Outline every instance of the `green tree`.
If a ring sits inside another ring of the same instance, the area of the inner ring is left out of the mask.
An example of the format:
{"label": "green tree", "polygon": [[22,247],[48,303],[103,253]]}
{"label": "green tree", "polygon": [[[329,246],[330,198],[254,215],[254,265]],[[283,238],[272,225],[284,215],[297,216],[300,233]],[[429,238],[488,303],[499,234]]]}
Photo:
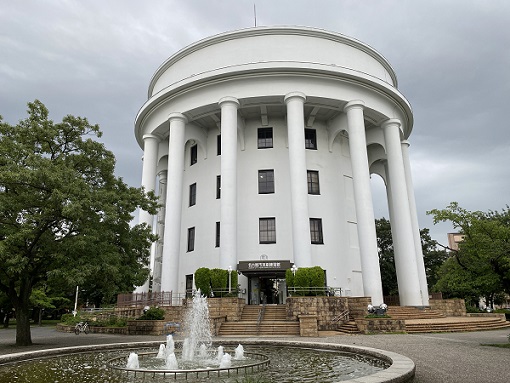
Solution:
{"label": "green tree", "polygon": [[155,239],[146,225],[130,226],[134,211],[139,207],[154,214],[158,205],[153,193],[144,194],[144,190],[130,187],[114,175],[115,159],[113,154],[92,138],[102,136],[98,126],[89,124],[87,119],[68,115],[59,124],[48,119],[48,109],[38,100],[28,104],[28,117],[13,127],[0,118],[0,264],[0,288],[8,297],[16,312],[16,345],[31,345],[29,308],[32,291],[45,283],[71,287],[102,279],[102,284],[119,285],[127,291],[147,279],[150,245]]}
{"label": "green tree", "polygon": [[492,211],[486,212],[476,211],[472,212],[460,207],[457,202],[453,202],[442,210],[434,209],[427,213],[433,215],[434,223],[449,221],[463,236],[463,241],[459,243],[459,251],[452,251],[452,260],[445,264],[436,288],[446,292],[450,295],[473,300],[480,296],[485,297],[490,305],[495,297],[501,293],[510,293],[510,210],[508,206],[500,211]]}
{"label": "green tree", "polygon": [[[383,291],[383,295],[398,295],[398,286],[395,266],[393,242],[390,221],[384,218],[376,219],[376,228],[378,249],[382,283]],[[437,242],[430,237],[429,229],[425,228],[420,230],[420,234],[424,259],[425,269],[429,291],[431,291],[438,278],[438,272],[440,267],[448,258],[448,254],[444,249],[440,249]]]}

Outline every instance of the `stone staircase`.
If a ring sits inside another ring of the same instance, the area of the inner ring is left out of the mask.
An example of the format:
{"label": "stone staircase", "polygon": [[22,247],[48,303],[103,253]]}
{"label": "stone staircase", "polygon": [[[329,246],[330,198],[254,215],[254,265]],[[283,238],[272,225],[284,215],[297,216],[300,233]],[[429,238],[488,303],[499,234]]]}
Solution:
{"label": "stone staircase", "polygon": [[290,321],[286,319],[286,306],[278,305],[266,305],[264,315],[259,325],[257,323],[260,311],[263,306],[245,305],[240,320],[236,322],[222,322],[218,335],[223,336],[255,336],[278,335],[299,336],[300,332],[299,322],[295,321]]}
{"label": "stone staircase", "polygon": [[344,323],[337,328],[337,331],[344,334],[359,334],[360,332],[355,322],[355,321],[350,320],[350,321]]}
{"label": "stone staircase", "polygon": [[[423,308],[399,306],[389,306],[387,313],[392,319],[399,319],[405,321],[406,329],[407,333],[455,332],[490,330],[506,328],[510,328],[510,322],[506,321],[503,316],[490,316],[486,315],[476,316],[465,316],[447,317],[439,311],[430,309],[429,307]],[[349,321],[339,326],[337,332],[345,334],[359,334],[360,332],[352,317]]]}
{"label": "stone staircase", "polygon": [[507,328],[510,328],[510,323],[501,317],[448,317],[436,319],[428,319],[406,320],[406,333],[413,333],[444,332],[455,332],[472,331],[491,330]]}

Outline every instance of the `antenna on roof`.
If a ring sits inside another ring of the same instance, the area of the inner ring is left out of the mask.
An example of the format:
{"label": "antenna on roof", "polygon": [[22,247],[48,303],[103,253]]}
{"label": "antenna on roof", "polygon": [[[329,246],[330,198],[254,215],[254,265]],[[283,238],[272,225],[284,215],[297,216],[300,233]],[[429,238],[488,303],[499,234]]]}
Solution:
{"label": "antenna on roof", "polygon": [[256,28],[257,24],[256,11],[256,7],[255,2],[253,6],[254,12],[254,25]]}

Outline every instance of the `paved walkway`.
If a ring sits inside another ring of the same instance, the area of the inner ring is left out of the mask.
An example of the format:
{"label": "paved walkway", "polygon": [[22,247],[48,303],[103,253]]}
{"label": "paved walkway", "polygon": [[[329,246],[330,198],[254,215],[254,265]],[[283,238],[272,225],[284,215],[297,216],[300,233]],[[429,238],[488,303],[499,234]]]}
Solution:
{"label": "paved walkway", "polygon": [[[337,343],[377,348],[396,352],[412,359],[416,365],[416,374],[415,383],[508,383],[510,379],[510,349],[484,346],[480,344],[495,343],[508,343],[509,329],[488,331],[460,333],[406,334],[371,335],[333,335],[324,332],[320,338],[299,338],[291,337],[266,339],[289,339],[315,343]],[[0,329],[0,355],[19,352],[61,347],[100,344],[145,341],[165,341],[163,336],[126,336],[103,334],[81,334],[77,336],[73,334],[56,332],[53,327],[32,327],[32,334],[33,345],[29,347],[15,347],[15,329]],[[240,343],[246,342],[251,338],[240,338]]]}

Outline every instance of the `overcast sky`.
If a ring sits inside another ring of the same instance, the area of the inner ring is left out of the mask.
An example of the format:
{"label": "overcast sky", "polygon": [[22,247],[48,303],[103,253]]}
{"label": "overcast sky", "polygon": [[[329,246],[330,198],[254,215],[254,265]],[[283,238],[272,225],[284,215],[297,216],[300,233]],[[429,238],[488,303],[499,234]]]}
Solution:
{"label": "overcast sky", "polygon": [[[178,50],[200,39],[223,32],[255,26],[254,5],[256,3],[256,20],[258,26],[297,25],[321,28],[353,37],[371,46],[388,59],[396,72],[400,90],[412,104],[415,119],[410,150],[420,228],[429,227],[434,239],[446,244],[446,233],[452,230],[450,225],[433,225],[431,217],[426,215],[427,210],[446,207],[452,200],[469,210],[500,210],[510,203],[510,126],[506,112],[510,107],[510,1],[506,0],[254,0],[84,0],[80,1],[52,0],[0,0],[0,115],[12,125],[26,116],[26,103],[39,98],[48,108],[52,119],[59,122],[66,113],[86,117],[90,122],[99,124],[104,134],[102,140],[117,158],[117,174],[133,187],[141,184],[142,152],[134,138],[134,118],[145,101],[151,76],[163,61]],[[373,180],[376,217],[388,216],[382,181]]]}

